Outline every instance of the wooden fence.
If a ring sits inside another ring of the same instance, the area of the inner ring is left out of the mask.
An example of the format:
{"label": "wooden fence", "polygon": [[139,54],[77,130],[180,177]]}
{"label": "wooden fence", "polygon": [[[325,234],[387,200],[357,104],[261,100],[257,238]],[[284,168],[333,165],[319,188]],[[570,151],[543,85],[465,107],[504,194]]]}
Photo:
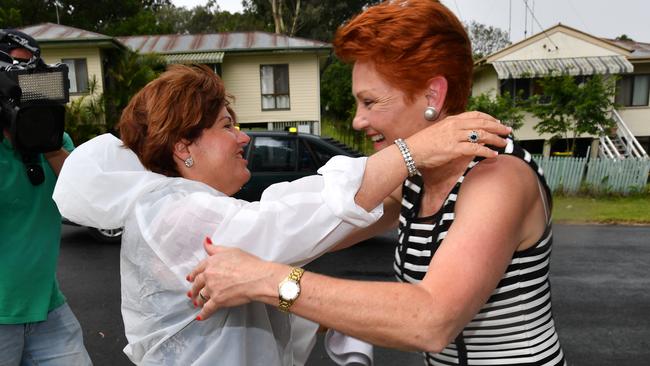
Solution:
{"label": "wooden fence", "polygon": [[554,191],[560,191],[571,194],[577,192],[584,183],[591,190],[595,192],[610,192],[627,194],[633,191],[642,191],[647,183],[650,170],[650,160],[634,159],[629,158],[622,160],[599,158],[590,159],[586,158],[562,157],[547,157],[535,156],[535,160],[543,170],[549,187]]}

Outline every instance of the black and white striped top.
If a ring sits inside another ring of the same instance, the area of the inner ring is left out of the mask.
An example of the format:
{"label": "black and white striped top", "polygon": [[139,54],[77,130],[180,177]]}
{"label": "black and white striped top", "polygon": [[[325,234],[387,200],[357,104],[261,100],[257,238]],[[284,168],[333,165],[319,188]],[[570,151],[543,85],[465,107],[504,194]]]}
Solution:
{"label": "black and white striped top", "polygon": [[[450,345],[438,354],[424,353],[426,365],[565,365],[565,360],[555,329],[551,308],[551,298],[549,278],[549,264],[552,242],[550,219],[546,229],[538,242],[526,250],[515,252],[506,272],[488,300],[479,312]],[[455,204],[458,193],[465,176],[482,158],[476,158],[457,182],[438,212],[428,217],[418,217],[423,188],[421,175],[410,178],[403,184],[403,197],[394,267],[398,281],[416,283],[423,280],[436,249],[441,245],[455,217]],[[499,152],[522,158],[537,173],[546,197],[550,199],[550,193],[541,170],[531,158],[530,154],[509,140],[508,146]]]}

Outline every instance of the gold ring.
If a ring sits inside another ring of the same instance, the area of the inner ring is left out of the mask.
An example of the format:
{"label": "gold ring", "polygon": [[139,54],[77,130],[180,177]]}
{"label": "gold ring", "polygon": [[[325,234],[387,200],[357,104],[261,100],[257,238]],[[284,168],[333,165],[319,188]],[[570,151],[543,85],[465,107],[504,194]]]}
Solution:
{"label": "gold ring", "polygon": [[205,302],[207,302],[209,299],[205,297],[202,293],[202,289],[200,292],[199,290],[199,295],[201,299]]}

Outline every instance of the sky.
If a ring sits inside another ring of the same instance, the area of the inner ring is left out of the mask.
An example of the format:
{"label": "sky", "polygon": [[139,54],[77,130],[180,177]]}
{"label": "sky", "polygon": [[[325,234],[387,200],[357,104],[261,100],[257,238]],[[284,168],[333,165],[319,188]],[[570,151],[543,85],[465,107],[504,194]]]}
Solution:
{"label": "sky", "polygon": [[[472,20],[488,25],[498,27],[505,31],[510,29],[511,41],[516,42],[557,24],[561,23],[598,37],[609,38],[614,38],[623,34],[637,41],[650,43],[650,0],[618,0],[614,1],[606,0],[440,0],[448,7],[463,21],[468,23]],[[217,0],[220,9],[233,12],[242,10],[241,0]],[[171,0],[177,6],[184,6],[189,8],[207,3],[207,0]]]}

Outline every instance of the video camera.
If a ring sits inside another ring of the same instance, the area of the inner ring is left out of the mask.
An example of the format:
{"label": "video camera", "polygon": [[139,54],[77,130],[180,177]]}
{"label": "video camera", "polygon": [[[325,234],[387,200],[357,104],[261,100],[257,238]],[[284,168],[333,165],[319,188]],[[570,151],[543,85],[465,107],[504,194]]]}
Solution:
{"label": "video camera", "polygon": [[[40,56],[40,49],[33,38],[17,30],[1,29],[0,34],[0,127],[8,132],[10,140],[15,150],[24,156],[59,150],[62,145],[65,115],[65,105],[69,100],[69,90],[68,69],[65,64],[45,65]],[[12,57],[12,50],[22,48],[28,50],[31,55],[30,59],[20,59]],[[0,142],[4,136],[4,132],[0,137]]]}

